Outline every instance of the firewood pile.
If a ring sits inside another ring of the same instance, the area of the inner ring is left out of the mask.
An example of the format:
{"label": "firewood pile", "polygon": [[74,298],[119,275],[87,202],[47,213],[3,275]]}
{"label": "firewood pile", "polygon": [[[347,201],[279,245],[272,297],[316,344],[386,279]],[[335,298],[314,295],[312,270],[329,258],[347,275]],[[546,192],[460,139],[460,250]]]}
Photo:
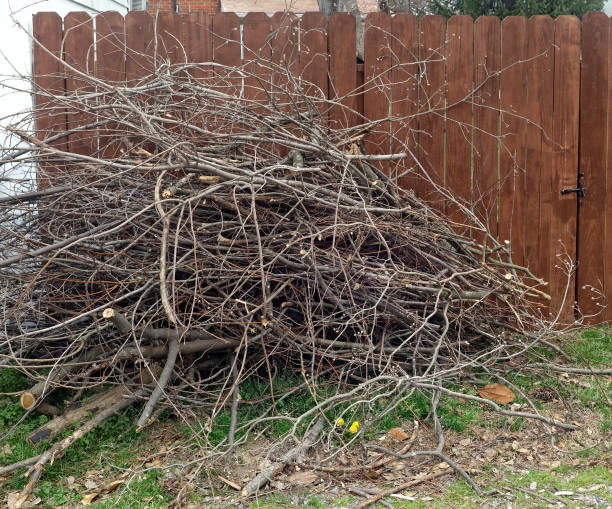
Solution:
{"label": "firewood pile", "polygon": [[[21,395],[24,408],[54,411],[53,394],[57,388],[70,389],[76,401],[88,389],[106,387],[89,400],[78,418],[59,416],[30,437],[32,441],[53,438],[74,420],[83,423],[75,433],[85,433],[110,415],[131,404],[144,403],[136,425],[142,429],[165,407],[189,416],[204,408],[213,427],[216,414],[232,407],[232,422],[227,439],[207,452],[213,457],[223,457],[234,448],[239,385],[254,375],[272,383],[279,371],[292,371],[306,388],[323,382],[337,384],[338,392],[300,416],[285,416],[293,425],[292,438],[303,423],[325,428],[319,418],[338,404],[360,405],[384,393],[390,409],[416,390],[430,396],[434,413],[440,394],[456,394],[451,385],[470,370],[494,373],[496,364],[534,345],[546,344],[550,330],[536,310],[547,301],[544,283],[509,258],[509,244],[497,241],[468,206],[441,188],[430,204],[397,184],[406,174],[435,186],[409,149],[369,155],[361,142],[380,128],[375,122],[349,127],[334,123],[345,106],[326,99],[297,79],[256,85],[271,91],[262,98],[248,93],[248,69],[218,69],[199,73],[196,65],[160,65],[154,73],[130,85],[103,82],[82,73],[83,90],[57,98],[52,91],[37,91],[49,103],[37,115],[72,115],[81,122],[81,128],[37,135],[22,124],[9,127],[14,146],[4,149],[2,161],[6,184],[0,205],[3,251],[0,263],[3,303],[0,364],[19,368],[32,378],[32,387]],[[28,464],[34,465],[25,498],[42,472],[42,466],[72,442],[64,440]],[[452,224],[443,217],[440,202],[461,212],[462,222]],[[256,422],[261,423],[275,415],[273,394]],[[11,178],[29,171],[36,179]]]}

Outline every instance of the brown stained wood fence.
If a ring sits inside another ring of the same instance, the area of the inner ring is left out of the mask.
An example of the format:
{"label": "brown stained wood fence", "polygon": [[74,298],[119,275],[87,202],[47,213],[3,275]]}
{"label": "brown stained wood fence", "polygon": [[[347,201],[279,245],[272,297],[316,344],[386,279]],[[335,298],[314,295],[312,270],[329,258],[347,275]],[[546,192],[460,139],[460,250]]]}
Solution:
{"label": "brown stained wood fence", "polygon": [[[330,126],[358,125],[360,114],[369,120],[389,119],[363,140],[367,152],[376,153],[407,147],[417,156],[433,179],[470,203],[488,223],[492,233],[511,242],[513,260],[550,282],[551,312],[559,312],[566,323],[573,318],[575,301],[583,313],[595,315],[589,322],[612,321],[612,305],[601,314],[601,301],[591,287],[600,290],[612,302],[612,150],[608,151],[612,136],[608,106],[612,99],[610,19],[602,13],[588,13],[582,21],[567,15],[554,20],[547,16],[498,18],[457,16],[446,21],[437,15],[419,19],[407,13],[390,18],[384,13],[369,14],[365,22],[364,63],[357,62],[355,19],[348,13],[334,13],[329,20],[319,13],[307,13],[300,18],[252,13],[241,20],[235,14],[161,13],[156,21],[147,12],[131,12],[125,18],[108,11],[92,19],[85,13],[70,13],[62,20],[56,13],[40,13],[34,16],[34,35],[47,50],[34,46],[34,69],[37,87],[58,91],[79,91],[86,85],[77,78],[60,79],[62,65],[52,57],[62,54],[67,65],[92,72],[99,78],[119,82],[137,80],[151,72],[153,51],[171,61],[212,62],[229,66],[252,65],[256,69],[258,55],[292,63],[290,68],[331,98],[340,97],[359,114],[350,115],[340,108],[329,111]],[[45,138],[60,129],[63,117],[69,128],[89,123],[87,114],[50,115],[46,109],[49,99],[38,95],[37,130]],[[82,132],[52,143],[59,148],[88,153],[93,133]],[[427,184],[407,174],[400,182],[421,196],[434,198]],[[560,269],[565,256],[578,261],[575,277],[570,281],[565,306],[561,306],[568,279]],[[255,100],[262,95],[255,80],[244,84],[244,93]],[[413,165],[403,160],[383,168],[401,173]],[[586,197],[560,191],[576,188],[580,174]],[[459,210],[449,205],[445,211],[451,219],[461,221]],[[213,70],[204,66],[193,72],[212,77]],[[100,137],[112,136],[112,126],[98,131]],[[277,34],[270,45],[265,45],[270,33]],[[445,209],[439,197],[432,205]],[[409,123],[392,119],[411,116]],[[264,77],[282,81],[286,75]],[[348,94],[362,86],[362,94]]]}

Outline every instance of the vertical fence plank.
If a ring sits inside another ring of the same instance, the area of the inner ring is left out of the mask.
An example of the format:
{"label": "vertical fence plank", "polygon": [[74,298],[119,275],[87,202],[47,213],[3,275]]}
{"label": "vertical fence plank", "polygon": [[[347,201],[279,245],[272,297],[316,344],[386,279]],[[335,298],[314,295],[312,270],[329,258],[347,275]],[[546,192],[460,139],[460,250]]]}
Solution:
{"label": "vertical fence plank", "polygon": [[216,67],[215,73],[216,79],[216,86],[223,92],[229,94],[234,94],[239,91],[241,79],[239,73],[231,68],[239,68],[241,65],[241,45],[240,22],[238,16],[234,13],[216,13],[213,18],[213,50],[214,62],[228,68]]}
{"label": "vertical fence plank", "polygon": [[[525,181],[525,137],[527,106],[527,93],[526,86],[527,66],[526,62],[527,48],[527,22],[523,16],[509,16],[502,21],[502,64],[503,72],[500,77],[501,83],[500,103],[501,111],[500,134],[501,138],[500,153],[500,200],[498,234],[500,241],[510,240],[511,255],[513,262],[522,266],[525,258],[524,251],[525,235],[525,196],[526,192]],[[530,229],[534,226],[530,221]]]}
{"label": "vertical fence plank", "polygon": [[[62,20],[58,14],[50,12],[42,12],[34,15],[33,20],[33,35],[35,40],[33,50],[34,98],[36,110],[36,132],[39,139],[44,140],[65,130],[65,111],[60,102],[52,97],[63,95],[64,91],[64,80],[60,74],[62,69],[61,60],[61,48],[63,35]],[[49,177],[61,171],[61,167],[51,162],[39,164],[38,187],[46,187],[50,185]],[[66,150],[66,139],[59,139],[51,142],[51,146],[60,150]]]}
{"label": "vertical fence plank", "polygon": [[[192,12],[182,15],[183,21],[183,27],[182,31],[185,42],[188,62],[201,64],[208,63],[213,61],[212,39],[211,35],[212,27],[212,16],[204,12]],[[191,75],[197,78],[209,78],[211,70],[210,66],[200,65],[190,71]]]}
{"label": "vertical fence plank", "polygon": [[243,56],[245,71],[246,72],[244,93],[246,98],[255,101],[267,102],[268,94],[271,89],[270,78],[271,80],[270,59],[271,54],[270,35],[270,18],[264,12],[252,12],[247,14],[243,21]]}
{"label": "vertical fence plank", "polygon": [[[272,52],[271,59],[273,64],[272,73],[272,91],[271,95],[273,102],[279,106],[279,110],[289,114],[293,113],[294,106],[292,102],[291,92],[293,88],[293,77],[297,76],[299,65],[299,23],[295,14],[288,12],[277,12],[271,18],[271,48]],[[291,149],[287,147],[276,146],[274,151],[283,158]],[[290,124],[286,127],[291,131],[292,128]]]}
{"label": "vertical fence plank", "polygon": [[599,290],[604,287],[605,275],[606,242],[605,227],[606,177],[607,157],[606,150],[607,138],[608,94],[610,23],[609,18],[602,12],[590,12],[584,16],[582,24],[582,65],[580,81],[580,171],[583,175],[582,184],[586,189],[587,194],[586,199],[582,200],[579,212],[579,225],[577,283],[577,300],[580,311],[586,315],[596,315],[587,319],[588,324],[601,321],[602,302],[591,289],[591,285]]}
{"label": "vertical fence plank", "polygon": [[[246,99],[261,104],[269,104],[269,100],[272,89],[271,48],[271,21],[267,14],[260,12],[250,12],[243,20],[243,65],[245,73],[244,84],[244,95]],[[257,143],[257,151],[270,151],[270,144]],[[258,106],[255,111],[259,110]]]}
{"label": "vertical fence plank", "polygon": [[186,54],[184,44],[181,38],[182,31],[181,26],[182,24],[180,15],[175,12],[159,12],[156,16],[156,27],[155,25],[157,39],[156,52],[156,58],[162,62],[177,63],[184,62]]}
{"label": "vertical fence plank", "polygon": [[[93,73],[94,54],[93,39],[93,23],[91,17],[86,12],[69,12],[64,19],[64,52],[66,79],[66,90],[68,94],[90,92],[94,90],[78,73]],[[96,149],[96,129],[88,129],[68,135],[68,142],[70,151],[80,154],[92,154]],[[76,110],[73,105],[67,113],[67,129],[73,129],[93,123],[95,118],[91,113]]]}
{"label": "vertical fence plank", "polygon": [[98,14],[95,19],[96,27],[96,76],[108,82],[122,83],[125,78],[125,47],[124,18],[118,13],[114,11],[108,11]]}
{"label": "vertical fence plank", "polygon": [[[109,84],[122,84],[125,79],[125,46],[124,19],[118,12],[111,11],[98,14],[95,19],[96,29],[96,76]],[[117,141],[118,133],[118,125],[112,121],[114,113],[110,110],[99,110],[98,117],[101,123],[98,129],[99,143],[102,156],[106,158],[111,158],[119,155],[122,145]]]}
{"label": "vertical fence plank", "polygon": [[493,236],[498,236],[498,182],[499,100],[499,72],[501,68],[501,20],[495,16],[484,16],[477,19],[475,23],[474,58],[474,87],[475,91],[473,101],[474,136],[473,157],[472,201],[478,214],[484,221]]}
{"label": "vertical fence plank", "polygon": [[407,152],[407,158],[392,163],[391,175],[398,178],[398,184],[406,189],[415,189],[417,184],[415,177],[416,165],[414,158],[418,156],[418,125],[419,63],[419,21],[415,15],[407,13],[401,13],[394,16],[391,22],[391,29],[392,37],[391,44],[392,66],[391,81],[392,115],[395,120],[391,124],[391,152],[396,153]]}
{"label": "vertical fence plank", "polygon": [[[446,22],[442,16],[434,15],[427,15],[422,18],[420,28],[420,56],[421,66],[419,96],[419,149],[418,158],[423,169],[434,183],[438,185],[444,185],[444,156],[445,108],[446,28]],[[425,178],[419,178],[416,190],[419,197],[427,200],[439,210],[443,210],[443,202]]]}
{"label": "vertical fence plank", "polygon": [[[552,187],[552,128],[553,106],[554,53],[553,49],[554,37],[553,20],[548,16],[534,16],[528,20],[527,31],[528,45],[527,52],[527,117],[529,122],[526,128],[526,189],[529,191],[525,194],[526,224],[530,225],[525,231],[525,264],[536,275],[549,283],[553,265],[551,243],[551,208],[550,191]],[[545,290],[550,291],[550,285]]]}
{"label": "vertical fence plank", "polygon": [[315,102],[319,100],[326,100],[328,96],[328,64],[327,41],[327,19],[322,13],[308,12],[303,15],[300,21],[300,60],[299,67],[305,101],[313,99],[320,115],[326,115],[327,105]]}
{"label": "vertical fence plank", "polygon": [[[154,21],[151,15],[145,11],[132,11],[125,16],[126,42],[125,72],[127,85],[134,87],[145,78],[153,73],[156,64],[155,59],[155,36]],[[143,148],[151,153],[156,147],[151,143],[145,143]],[[139,144],[144,143],[142,139],[130,137],[130,143],[135,143]],[[150,100],[146,93],[137,99],[143,101]]]}
{"label": "vertical fence plank", "polygon": [[[445,186],[458,200],[467,202],[470,197],[471,169],[472,117],[472,107],[470,95],[473,86],[474,36],[474,26],[472,16],[453,16],[448,20],[447,33],[447,110],[446,145]],[[446,211],[449,218],[453,221],[464,223],[464,217],[459,211],[456,205],[447,204]]]}
{"label": "vertical fence plank", "polygon": [[[277,67],[273,77],[274,81],[281,90],[286,90],[290,83],[289,76],[295,76],[298,70],[299,62],[299,46],[298,44],[299,32],[298,20],[295,14],[288,12],[277,12],[272,16],[271,23],[271,27],[272,35],[271,39],[272,55],[272,60]],[[280,94],[284,97],[283,101],[287,100],[286,94]]]}
{"label": "vertical fence plank", "polygon": [[132,11],[125,16],[126,34],[126,79],[129,85],[134,85],[137,81],[151,73],[154,68],[153,53],[153,48],[154,30],[153,19],[149,13],[145,11]]}
{"label": "vertical fence plank", "polygon": [[330,127],[336,131],[355,125],[357,120],[354,115],[344,108],[355,108],[356,70],[356,21],[354,16],[349,13],[337,12],[332,14],[329,20],[328,39],[329,63],[329,97],[333,100],[341,100],[342,107],[335,107],[330,110]]}
{"label": "vertical fence plank", "polygon": [[[367,154],[381,154],[388,153],[390,149],[390,127],[388,119],[390,114],[391,98],[391,69],[391,20],[387,14],[382,12],[368,14],[365,21],[364,36],[364,114],[366,122],[380,122],[373,125],[369,133],[364,139],[364,146]],[[377,164],[378,168],[388,174],[390,163],[381,161]]]}
{"label": "vertical fence plank", "polygon": [[[553,181],[556,185],[552,188],[553,220],[553,253],[561,255],[557,262],[560,266],[565,255],[574,261],[576,257],[577,199],[576,193],[561,196],[560,189],[576,187],[578,168],[579,87],[580,83],[580,20],[573,16],[560,16],[555,21],[555,60],[553,126]],[[551,280],[551,292],[553,296],[551,306],[553,310],[560,310],[560,318],[563,323],[571,323],[574,317],[575,285],[575,277],[568,278],[563,270],[554,270]],[[564,290],[569,285],[567,297],[562,303]]]}
{"label": "vertical fence plank", "polygon": [[[607,144],[606,177],[606,185],[605,202],[600,205],[605,214],[606,219],[605,242],[605,252],[604,267],[605,271],[604,286],[607,304],[604,314],[604,319],[610,324],[612,324],[612,220],[609,218],[612,217],[612,115],[609,107],[608,111],[607,132]],[[612,50],[608,45],[608,92],[607,97],[608,105],[612,104]],[[609,33],[609,43],[612,43],[612,33]],[[609,30],[612,32],[612,26]]]}

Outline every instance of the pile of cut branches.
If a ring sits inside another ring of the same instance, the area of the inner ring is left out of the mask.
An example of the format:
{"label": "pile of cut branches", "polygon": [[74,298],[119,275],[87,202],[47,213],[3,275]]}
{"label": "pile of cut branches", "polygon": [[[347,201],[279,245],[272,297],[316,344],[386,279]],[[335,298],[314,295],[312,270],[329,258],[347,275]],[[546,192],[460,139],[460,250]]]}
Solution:
{"label": "pile of cut branches", "polygon": [[[0,200],[0,226],[4,242],[0,268],[3,308],[0,362],[28,373],[34,385],[22,395],[23,408],[60,413],[47,397],[59,388],[72,390],[76,401],[87,389],[107,387],[76,410],[69,410],[29,436],[32,443],[54,437],[75,421],[82,424],[72,435],[20,466],[34,465],[22,499],[27,498],[46,463],[110,415],[136,402],[145,402],[136,426],[145,427],[163,407],[191,416],[200,407],[209,412],[208,431],[223,408],[232,408],[232,421],[227,439],[201,453],[206,458],[222,458],[232,451],[239,427],[241,440],[269,418],[290,420],[293,440],[307,428],[310,446],[324,428],[334,435],[334,425],[325,425],[340,404],[348,416],[352,408],[384,398],[387,413],[417,390],[430,397],[440,447],[419,453],[442,458],[468,476],[442,452],[443,440],[436,409],[441,394],[465,397],[451,385],[471,370],[497,376],[496,364],[538,344],[546,344],[552,328],[541,321],[533,305],[547,300],[540,281],[525,268],[512,264],[507,243],[499,243],[470,208],[441,188],[438,197],[462,212],[463,224],[450,224],[440,213],[397,183],[408,172],[436,187],[410,152],[366,154],[360,141],[379,130],[378,122],[343,128],[329,119],[355,115],[339,101],[328,100],[299,78],[265,82],[243,69],[216,67],[214,73],[200,72],[197,64],[163,65],[141,80],[127,84],[108,83],[72,69],[84,87],[76,93],[59,95],[39,88],[37,118],[79,118],[80,127],[35,134],[24,124],[8,128],[15,143],[3,153],[5,190]],[[322,380],[339,388],[299,417],[276,415],[273,392],[268,407],[254,422],[236,424],[240,384],[253,375],[273,381],[278,369],[292,369],[312,393]],[[247,88],[253,82],[270,91],[262,101]],[[271,62],[261,61],[271,77],[287,70]],[[503,413],[519,415],[486,399],[469,395]],[[248,487],[249,494],[267,482],[265,475]],[[554,423],[536,412],[520,414]],[[360,424],[364,430],[376,416]]]}

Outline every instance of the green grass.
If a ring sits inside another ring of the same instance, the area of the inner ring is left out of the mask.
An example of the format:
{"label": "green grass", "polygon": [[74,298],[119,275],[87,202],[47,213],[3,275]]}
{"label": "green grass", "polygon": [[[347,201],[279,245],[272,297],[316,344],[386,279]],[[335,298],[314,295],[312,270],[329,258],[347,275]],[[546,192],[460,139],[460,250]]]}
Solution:
{"label": "green grass", "polygon": [[[583,407],[590,408],[602,416],[601,432],[607,432],[612,430],[612,408],[611,404],[612,384],[610,377],[601,377],[586,375],[569,375],[565,377],[558,373],[547,374],[523,373],[509,373],[509,379],[529,395],[538,387],[546,387],[555,390],[561,398],[580,403]],[[585,330],[562,341],[561,347],[571,360],[558,360],[559,364],[584,367],[588,366],[594,369],[612,366],[612,330],[609,326]],[[548,406],[532,397],[532,399],[540,409]]]}
{"label": "green grass", "polygon": [[97,509],[108,509],[112,508],[129,509],[140,509],[147,505],[150,508],[166,508],[172,501],[174,497],[164,490],[160,483],[163,473],[156,470],[151,470],[137,478],[124,487],[119,488],[120,491],[109,500],[97,504],[91,505]]}
{"label": "green grass", "polygon": [[564,342],[563,347],[564,352],[578,363],[590,366],[594,368],[602,366],[608,367],[612,366],[612,328],[606,327],[601,327],[584,331],[580,333],[578,338],[573,338]]}
{"label": "green grass", "polygon": [[[71,492],[61,483],[69,476],[80,477],[88,470],[101,467],[99,458],[102,451],[119,466],[128,467],[137,455],[139,449],[147,444],[146,433],[136,434],[133,423],[138,411],[137,407],[130,407],[109,419],[68,448],[63,457],[46,466],[42,480],[37,485],[34,493],[51,506],[60,505],[77,500],[80,495]],[[31,457],[44,451],[51,445],[48,441],[42,442],[36,446],[29,445],[26,438],[30,433],[48,421],[49,417],[32,412],[8,436],[2,444],[8,444],[12,454],[4,454],[0,447],[0,465],[7,465]],[[12,397],[0,407],[0,435],[5,435],[25,414],[16,397]],[[5,392],[14,392],[27,388],[29,384],[22,374],[12,369],[5,369],[0,374],[0,391]],[[4,482],[3,490],[8,491],[21,490],[28,481],[22,475],[25,469],[19,469]],[[58,439],[68,436],[73,430],[69,429],[63,432]]]}

